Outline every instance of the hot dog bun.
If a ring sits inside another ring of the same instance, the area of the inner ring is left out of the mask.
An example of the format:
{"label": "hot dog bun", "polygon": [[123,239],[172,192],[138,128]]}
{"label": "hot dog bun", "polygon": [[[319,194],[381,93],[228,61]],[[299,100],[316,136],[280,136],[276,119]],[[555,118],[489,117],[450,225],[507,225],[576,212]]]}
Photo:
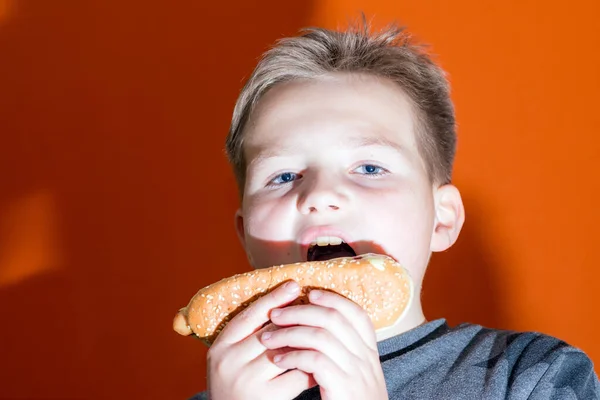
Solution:
{"label": "hot dog bun", "polygon": [[391,327],[400,321],[408,308],[413,296],[413,283],[407,271],[391,257],[374,254],[366,254],[354,257],[345,257],[322,261],[302,262],[261,269],[226,278],[203,288],[194,295],[187,306],[179,310],[173,321],[173,329],[180,334],[186,336],[193,334],[210,346],[227,323],[231,319],[251,303],[286,281],[295,280],[302,288],[302,295],[292,304],[307,303],[307,294],[312,289],[318,288],[333,291],[348,298],[363,307],[373,322],[376,331],[380,331]]}

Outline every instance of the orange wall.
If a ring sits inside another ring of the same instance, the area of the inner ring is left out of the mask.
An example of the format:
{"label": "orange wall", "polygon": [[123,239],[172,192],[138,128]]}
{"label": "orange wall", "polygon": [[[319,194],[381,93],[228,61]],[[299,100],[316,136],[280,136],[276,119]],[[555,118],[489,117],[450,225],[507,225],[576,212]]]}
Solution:
{"label": "orange wall", "polygon": [[228,2],[82,1],[0,0],[0,317],[0,398],[181,399],[205,387],[204,348],[200,343],[171,332],[172,315],[199,288],[215,280],[249,268],[233,231],[233,215],[237,200],[233,180],[221,151],[231,111],[243,78],[249,74],[257,56],[274,40],[310,23],[334,27],[361,10],[376,15],[376,25],[399,18],[421,39],[431,43],[453,84],[460,138],[455,178],[464,195],[468,221],[456,248],[434,257],[423,294],[429,318],[447,317],[452,325],[466,320],[496,327],[545,331],[584,349],[596,363],[600,363],[598,296],[600,253],[596,252],[600,213],[595,203],[600,196],[597,181],[599,155],[597,94],[600,90],[600,31],[594,18],[600,11],[598,1],[530,2],[432,1],[262,1],[259,8],[240,1],[237,7]]}

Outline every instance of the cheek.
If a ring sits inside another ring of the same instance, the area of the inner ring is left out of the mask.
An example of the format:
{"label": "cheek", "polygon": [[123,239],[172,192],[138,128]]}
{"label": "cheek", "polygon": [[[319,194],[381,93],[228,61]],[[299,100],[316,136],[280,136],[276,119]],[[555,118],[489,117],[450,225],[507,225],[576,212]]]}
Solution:
{"label": "cheek", "polygon": [[413,202],[409,200],[405,201],[396,197],[387,202],[374,203],[370,208],[370,212],[365,216],[372,219],[373,226],[377,229],[382,230],[394,241],[400,241],[404,243],[411,242],[416,243],[420,241],[424,238],[430,239],[433,220],[432,219],[433,212],[423,203]]}
{"label": "cheek", "polygon": [[393,193],[380,194],[370,199],[367,208],[368,212],[364,214],[366,226],[370,226],[374,229],[373,236],[378,239],[387,251],[410,269],[418,270],[424,267],[429,256],[430,243],[434,220],[434,215],[432,199],[420,192],[405,191]]}
{"label": "cheek", "polygon": [[295,221],[290,205],[280,201],[274,202],[268,201],[262,202],[258,201],[245,208],[246,224],[246,251],[250,256],[254,268],[262,268],[299,261],[299,256],[295,250],[295,237],[294,233]]}
{"label": "cheek", "polygon": [[246,234],[255,239],[271,241],[272,240],[283,240],[290,239],[293,226],[289,203],[282,201],[254,199],[244,208],[244,212],[246,223]]}

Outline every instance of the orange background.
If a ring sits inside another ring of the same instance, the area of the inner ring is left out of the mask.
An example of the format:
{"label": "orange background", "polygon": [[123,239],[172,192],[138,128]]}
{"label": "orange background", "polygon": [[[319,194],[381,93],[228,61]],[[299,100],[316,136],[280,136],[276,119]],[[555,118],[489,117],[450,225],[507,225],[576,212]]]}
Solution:
{"label": "orange background", "polygon": [[255,2],[71,0],[0,0],[0,399],[66,398],[93,399],[182,399],[205,388],[204,345],[171,331],[172,316],[201,287],[217,279],[249,269],[232,227],[237,200],[234,182],[222,151],[232,109],[243,79],[249,74],[261,52],[276,39],[311,23],[334,27],[364,10],[378,26],[397,18],[421,40],[429,43],[450,75],[459,124],[459,147],[454,181],[462,190],[468,216],[463,233],[454,249],[435,256],[426,279],[424,301],[429,319],[446,316],[451,324],[468,321],[500,328],[544,331],[584,349],[597,364],[600,360],[598,297],[600,286],[598,161],[600,155],[598,97],[600,90],[600,32],[596,19],[600,12],[600,1],[527,1],[483,2],[477,0],[335,1]]}

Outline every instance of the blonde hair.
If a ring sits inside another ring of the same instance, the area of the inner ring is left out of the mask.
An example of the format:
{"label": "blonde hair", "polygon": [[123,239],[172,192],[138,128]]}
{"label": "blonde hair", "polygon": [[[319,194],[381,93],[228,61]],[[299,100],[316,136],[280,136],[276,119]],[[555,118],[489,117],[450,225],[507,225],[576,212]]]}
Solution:
{"label": "blonde hair", "polygon": [[234,108],[232,120],[226,143],[226,152],[233,169],[241,194],[245,183],[246,163],[243,150],[244,138],[244,129],[254,108],[266,92],[278,84],[295,80],[315,79],[329,73],[360,73],[385,78],[396,84],[408,96],[414,109],[419,151],[424,161],[431,181],[438,184],[450,183],[456,145],[454,108],[450,98],[449,87],[444,71],[423,51],[423,47],[411,43],[410,37],[403,29],[394,24],[373,35],[363,18],[363,25],[351,26],[346,31],[336,31],[320,28],[307,28],[302,30],[300,36],[280,39],[276,45],[264,54],[242,89]]}

